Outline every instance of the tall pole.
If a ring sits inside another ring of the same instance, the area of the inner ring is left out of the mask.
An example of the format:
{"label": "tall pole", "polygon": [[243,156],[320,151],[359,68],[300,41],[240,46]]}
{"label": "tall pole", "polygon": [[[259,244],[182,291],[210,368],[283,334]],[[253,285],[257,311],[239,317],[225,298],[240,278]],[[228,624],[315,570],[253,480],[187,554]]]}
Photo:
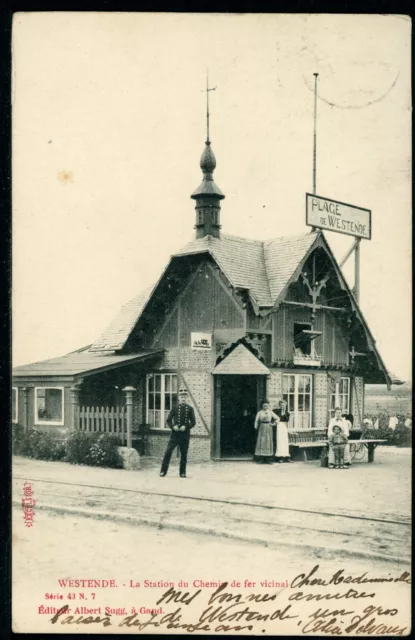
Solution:
{"label": "tall pole", "polygon": [[210,121],[209,102],[209,92],[212,91],[216,90],[217,87],[209,87],[209,82],[208,71],[207,69],[207,74],[206,95],[206,109],[207,131],[207,135],[206,144],[210,144]]}
{"label": "tall pole", "polygon": [[207,110],[206,112],[207,122],[207,138],[206,142],[208,143],[210,142],[209,135],[209,116],[210,118],[209,109],[209,85],[208,70],[207,72],[207,83],[206,92],[207,102],[206,106]]}
{"label": "tall pole", "polygon": [[360,246],[361,238],[357,238],[355,246],[355,279],[354,294],[357,302],[359,303],[360,293]]}
{"label": "tall pole", "polygon": [[316,157],[317,149],[317,91],[318,73],[314,73],[315,80],[314,93],[314,128],[313,151],[313,194],[316,195],[316,165],[317,155]]}

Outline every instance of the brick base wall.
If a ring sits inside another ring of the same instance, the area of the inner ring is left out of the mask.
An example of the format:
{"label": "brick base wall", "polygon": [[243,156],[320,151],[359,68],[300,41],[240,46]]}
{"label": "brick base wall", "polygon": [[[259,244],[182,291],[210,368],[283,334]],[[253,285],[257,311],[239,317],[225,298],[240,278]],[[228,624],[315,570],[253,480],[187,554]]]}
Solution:
{"label": "brick base wall", "polygon": [[329,408],[328,403],[328,377],[326,372],[314,374],[314,396],[313,427],[326,428],[328,424],[328,412]]}
{"label": "brick base wall", "polygon": [[[204,462],[209,461],[211,457],[210,455],[211,445],[209,436],[198,437],[193,435],[190,439],[188,458],[189,465],[193,462]],[[148,440],[148,450],[147,455],[151,457],[157,458],[161,461],[165,451],[170,435],[170,429],[168,432],[159,434],[150,433]],[[172,465],[177,460],[179,460],[175,451],[172,457]]]}
{"label": "brick base wall", "polygon": [[[355,385],[351,379],[352,387],[352,411],[354,418],[354,426],[360,427],[363,419],[364,412],[364,408],[363,404],[364,400],[364,381],[362,377],[355,377]],[[359,408],[360,410],[360,416],[359,413]]]}
{"label": "brick base wall", "polygon": [[[212,377],[211,373],[212,365],[212,356],[210,352],[198,351],[183,346],[180,350],[180,367],[182,378],[179,382],[179,387],[186,386],[189,392],[189,402],[195,410],[196,424],[193,430],[193,434],[209,436],[204,423],[211,429],[212,417]],[[177,372],[178,358],[178,349],[167,349],[163,358],[154,371],[164,371]],[[141,418],[138,423],[145,422],[145,404],[146,398],[145,379],[143,379],[142,384],[136,394],[135,411]]]}
{"label": "brick base wall", "polygon": [[37,431],[41,431],[49,435],[53,438],[60,440],[67,438],[72,432],[72,430],[66,427],[62,426],[50,425],[52,426],[44,425],[38,425],[35,427],[30,427],[31,429],[35,428]]}
{"label": "brick base wall", "polygon": [[282,370],[274,370],[270,369],[271,373],[267,381],[267,397],[270,402],[271,407],[273,408],[278,406],[278,402],[282,399]]}

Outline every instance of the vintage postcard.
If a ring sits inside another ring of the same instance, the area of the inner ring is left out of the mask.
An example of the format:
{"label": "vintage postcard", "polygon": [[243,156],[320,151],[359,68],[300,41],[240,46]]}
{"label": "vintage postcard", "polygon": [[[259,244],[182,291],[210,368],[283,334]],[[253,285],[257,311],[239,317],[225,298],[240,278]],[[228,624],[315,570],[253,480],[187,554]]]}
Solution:
{"label": "vintage postcard", "polygon": [[13,478],[12,614],[14,632],[115,634],[120,633],[309,636],[407,636],[411,631],[410,483],[412,442],[410,17],[402,15],[259,14],[15,13],[13,24],[13,376],[12,388]]}

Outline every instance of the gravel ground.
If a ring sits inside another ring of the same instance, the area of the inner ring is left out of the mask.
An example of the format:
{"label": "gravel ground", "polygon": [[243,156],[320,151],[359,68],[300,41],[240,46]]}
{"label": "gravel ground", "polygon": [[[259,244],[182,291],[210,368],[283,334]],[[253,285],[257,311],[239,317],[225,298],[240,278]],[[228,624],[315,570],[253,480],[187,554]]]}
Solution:
{"label": "gravel ground", "polygon": [[[259,589],[258,583],[262,580],[284,582],[303,572],[308,573],[317,563],[319,577],[330,578],[335,571],[344,570],[345,574],[390,577],[400,576],[406,565],[338,559],[335,563],[318,562],[299,550],[288,556],[284,551],[192,534],[89,519],[67,515],[54,515],[41,511],[36,512],[35,526],[28,529],[24,527],[21,509],[15,508],[14,512],[13,543],[13,629],[19,632],[113,633],[121,631],[136,633],[136,629],[119,629],[118,625],[126,613],[131,613],[131,606],[153,608],[166,588],[144,588],[144,580],[176,582],[183,580],[189,583],[188,591],[195,592],[191,582],[196,579],[206,581],[227,581],[248,579],[257,582],[255,592],[277,593],[281,608],[288,603],[288,590],[273,588]],[[66,602],[70,606],[102,608],[109,606],[121,615],[113,614],[111,627],[74,625],[52,626],[50,622],[53,612],[46,615],[39,615],[39,606],[61,606]],[[376,596],[369,600],[370,606],[399,607],[398,615],[388,618],[388,624],[409,624],[409,587],[405,584],[393,585],[393,593],[390,585],[376,585]],[[317,610],[316,602],[292,604],[300,619],[255,624],[249,633],[287,635],[297,633],[299,625]],[[118,586],[113,589],[61,589],[58,578],[115,579]],[[196,602],[190,607],[182,605],[184,620],[195,623],[215,588],[206,588],[199,597],[199,609]],[[368,601],[322,603],[332,609],[342,607],[349,611],[362,612]],[[63,601],[46,599],[47,593],[65,596]],[[255,605],[256,611],[270,611],[267,605]],[[352,614],[347,614],[339,624],[349,624]],[[140,583],[140,588],[129,588],[130,580]],[[176,610],[177,605],[164,608],[163,614]],[[345,593],[346,585],[335,588],[338,593]],[[68,600],[67,595],[73,591],[77,600]],[[180,633],[180,630],[167,630],[163,628],[163,633]],[[80,601],[80,592],[84,593],[86,600]],[[141,621],[150,616],[140,616]],[[92,592],[98,592],[93,600]],[[241,589],[233,588],[234,594]],[[385,621],[380,617],[377,624]]]}
{"label": "gravel ground", "polygon": [[402,519],[409,522],[411,511],[410,493],[411,465],[411,450],[386,447],[378,447],[375,453],[375,463],[357,462],[348,470],[332,470],[321,468],[318,461],[287,464],[257,465],[250,462],[224,462],[193,465],[190,460],[187,480],[179,479],[176,458],[166,479],[158,477],[158,462],[144,460],[146,465],[139,471],[114,470],[70,465],[59,462],[45,462],[16,457],[13,462],[13,475],[26,479],[49,479],[55,481],[98,485],[120,489],[137,489],[149,493],[161,493],[183,496],[202,497],[293,508],[328,511],[332,513],[361,515],[390,520]]}

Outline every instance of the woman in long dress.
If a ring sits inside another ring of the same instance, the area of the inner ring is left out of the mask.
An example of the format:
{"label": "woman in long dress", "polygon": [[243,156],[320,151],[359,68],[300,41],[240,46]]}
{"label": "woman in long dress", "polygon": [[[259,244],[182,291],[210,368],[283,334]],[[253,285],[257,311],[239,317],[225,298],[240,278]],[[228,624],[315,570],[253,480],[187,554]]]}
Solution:
{"label": "woman in long dress", "polygon": [[287,426],[289,421],[290,415],[287,409],[287,403],[284,399],[279,402],[279,407],[275,412],[279,418],[279,422],[277,426],[276,441],[276,446],[275,457],[278,462],[291,462],[289,450],[289,445],[288,430]]}
{"label": "woman in long dress", "polygon": [[254,426],[258,433],[254,457],[254,460],[260,461],[263,463],[272,463],[274,459],[273,442],[273,435],[272,422],[274,421],[278,422],[279,418],[270,408],[268,400],[264,400],[262,403],[262,409],[257,413]]}
{"label": "woman in long dress", "polygon": [[[341,409],[338,407],[336,407],[334,417],[330,419],[328,427],[328,431],[327,435],[328,439],[333,433],[333,427],[338,425],[341,429],[343,434],[347,437],[349,437],[349,429],[348,422],[342,416]],[[349,468],[351,463],[350,449],[350,445],[349,443],[345,445],[344,458],[344,464],[345,468]],[[328,468],[334,468],[335,459],[334,458],[334,452],[331,446],[329,446],[328,453]]]}

